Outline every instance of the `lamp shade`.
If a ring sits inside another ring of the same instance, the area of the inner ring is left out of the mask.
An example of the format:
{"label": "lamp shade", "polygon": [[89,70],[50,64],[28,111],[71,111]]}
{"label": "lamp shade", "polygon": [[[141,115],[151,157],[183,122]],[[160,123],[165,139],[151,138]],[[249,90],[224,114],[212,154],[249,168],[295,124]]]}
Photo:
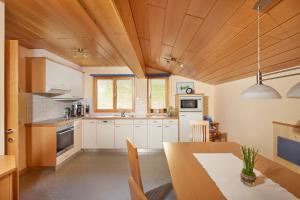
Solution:
{"label": "lamp shade", "polygon": [[300,98],[300,82],[299,82],[295,85],[288,91],[287,96],[289,98]]}
{"label": "lamp shade", "polygon": [[241,95],[242,98],[247,99],[280,99],[281,97],[281,96],[276,90],[269,86],[265,85],[262,83],[258,83],[246,89]]}

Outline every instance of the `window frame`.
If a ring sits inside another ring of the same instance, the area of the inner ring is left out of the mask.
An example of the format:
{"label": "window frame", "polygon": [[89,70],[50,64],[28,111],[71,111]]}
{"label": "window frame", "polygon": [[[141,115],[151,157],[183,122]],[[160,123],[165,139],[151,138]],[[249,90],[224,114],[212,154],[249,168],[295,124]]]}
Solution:
{"label": "window frame", "polygon": [[[103,112],[134,112],[135,110],[135,81],[134,77],[119,77],[112,76],[108,77],[94,77],[93,80],[93,107],[94,112],[100,113]],[[98,93],[97,82],[99,80],[106,80],[104,79],[108,79],[113,81],[113,109],[98,109],[97,106]],[[117,80],[132,80],[132,109],[117,109]]]}
{"label": "window frame", "polygon": [[[147,109],[148,113],[151,113],[151,97],[152,99],[151,90],[151,85],[150,81],[153,79],[164,79],[165,81],[166,88],[165,93],[165,100],[166,108],[164,109],[168,109],[169,105],[169,77],[163,77],[155,76],[153,77],[148,77],[147,80],[147,105],[148,103]],[[159,113],[163,113],[163,109],[160,109]]]}

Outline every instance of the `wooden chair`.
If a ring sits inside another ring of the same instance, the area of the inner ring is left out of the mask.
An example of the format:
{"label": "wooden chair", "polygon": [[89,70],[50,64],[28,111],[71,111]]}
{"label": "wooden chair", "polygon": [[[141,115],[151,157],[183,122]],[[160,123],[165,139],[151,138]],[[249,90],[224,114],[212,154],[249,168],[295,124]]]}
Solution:
{"label": "wooden chair", "polygon": [[[171,183],[164,184],[145,193],[144,192],[143,187],[140,170],[137,148],[132,141],[128,138],[127,139],[127,143],[128,155],[129,163],[131,174],[131,178],[129,178],[129,184],[131,192],[131,197],[132,200],[141,199],[143,200],[143,198],[139,196],[140,192],[144,193],[144,196],[149,200],[162,200],[166,198],[173,188]],[[132,180],[133,180],[138,188],[138,190],[135,188],[133,182],[132,184]],[[133,196],[132,192],[135,192]]]}
{"label": "wooden chair", "polygon": [[207,121],[199,121],[191,120],[190,123],[190,142],[206,142],[210,141],[209,134],[209,122]]}
{"label": "wooden chair", "polygon": [[147,200],[147,198],[143,192],[137,184],[132,176],[130,176],[128,180],[130,190],[131,200]]}

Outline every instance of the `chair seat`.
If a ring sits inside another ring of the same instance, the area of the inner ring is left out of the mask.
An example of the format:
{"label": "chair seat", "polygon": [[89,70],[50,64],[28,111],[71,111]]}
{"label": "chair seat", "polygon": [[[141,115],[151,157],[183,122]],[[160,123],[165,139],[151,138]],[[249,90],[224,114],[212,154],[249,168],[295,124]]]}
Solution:
{"label": "chair seat", "polygon": [[146,196],[148,200],[162,200],[166,198],[173,188],[172,184],[171,183],[167,183],[167,184],[162,185],[149,191],[145,193],[145,197]]}

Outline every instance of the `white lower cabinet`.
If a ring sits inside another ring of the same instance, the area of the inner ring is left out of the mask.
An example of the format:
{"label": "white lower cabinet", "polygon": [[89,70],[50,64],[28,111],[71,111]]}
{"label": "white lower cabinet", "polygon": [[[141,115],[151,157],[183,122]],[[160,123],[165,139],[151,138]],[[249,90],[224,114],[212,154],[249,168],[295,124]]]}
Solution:
{"label": "white lower cabinet", "polygon": [[162,148],[162,135],[163,131],[162,124],[157,124],[159,125],[153,124],[148,125],[148,148],[158,149]]}
{"label": "white lower cabinet", "polygon": [[178,125],[163,125],[163,142],[178,142]]}
{"label": "white lower cabinet", "polygon": [[[144,148],[155,149],[159,149],[163,148],[163,142],[178,142],[178,120],[174,119],[157,120],[151,119],[130,120],[126,119],[121,119],[117,120],[83,120],[83,141],[82,147],[85,149],[110,149],[114,148],[121,149],[127,149],[126,138],[128,137],[136,144],[137,148],[146,149]],[[76,138],[75,141],[76,144]]]}
{"label": "white lower cabinet", "polygon": [[82,145],[84,149],[93,149],[97,148],[97,127],[96,120],[83,120],[83,133],[84,131],[83,138],[83,145]]}
{"label": "white lower cabinet", "polygon": [[115,148],[127,148],[127,146],[126,139],[129,138],[132,140],[133,140],[133,120],[115,120]]}
{"label": "white lower cabinet", "polygon": [[147,120],[134,120],[134,139],[133,141],[137,147],[138,148],[144,148],[142,149],[148,148],[148,138]]}
{"label": "white lower cabinet", "polygon": [[115,130],[114,124],[114,120],[101,120],[97,121],[97,148],[107,149],[111,149],[114,148],[114,144],[115,136],[114,138],[115,133],[114,128]]}

